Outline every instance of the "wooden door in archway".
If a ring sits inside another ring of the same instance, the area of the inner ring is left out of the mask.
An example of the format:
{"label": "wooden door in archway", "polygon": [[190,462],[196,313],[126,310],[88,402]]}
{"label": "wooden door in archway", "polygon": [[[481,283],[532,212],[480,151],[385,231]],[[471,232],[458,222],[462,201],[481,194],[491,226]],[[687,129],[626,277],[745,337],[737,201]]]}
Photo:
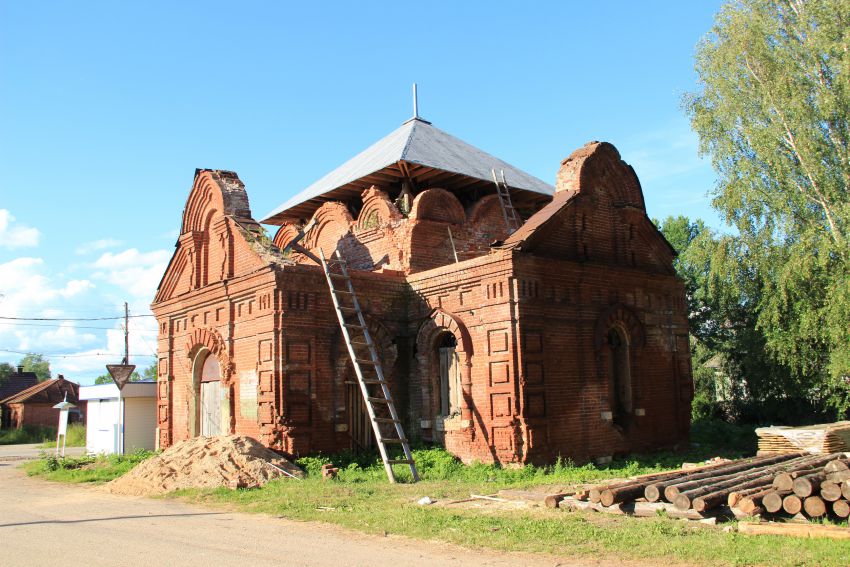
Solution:
{"label": "wooden door in archway", "polygon": [[222,434],[221,404],[222,406],[221,372],[218,360],[213,356],[207,356],[202,369],[199,397],[199,410],[200,436],[216,436]]}

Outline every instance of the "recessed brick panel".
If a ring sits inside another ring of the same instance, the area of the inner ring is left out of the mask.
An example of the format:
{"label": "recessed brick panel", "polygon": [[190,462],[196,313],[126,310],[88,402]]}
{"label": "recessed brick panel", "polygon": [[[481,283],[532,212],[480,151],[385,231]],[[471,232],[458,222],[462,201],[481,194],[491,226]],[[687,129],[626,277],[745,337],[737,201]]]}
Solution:
{"label": "recessed brick panel", "polygon": [[543,352],[543,346],[542,333],[537,331],[527,331],[525,334],[525,350],[527,353],[536,354]]}
{"label": "recessed brick panel", "polygon": [[543,362],[530,362],[525,363],[525,383],[528,385],[542,385],[544,382]]}
{"label": "recessed brick panel", "polygon": [[303,363],[309,363],[310,361],[311,350],[309,342],[289,341],[287,343],[287,363],[294,364]]}
{"label": "recessed brick panel", "polygon": [[489,367],[490,385],[504,384],[510,382],[510,365],[509,361],[494,361],[489,363]]}
{"label": "recessed brick panel", "polygon": [[504,393],[499,393],[495,394],[491,394],[491,405],[493,418],[504,417],[508,417],[512,415],[512,398],[510,394]]}
{"label": "recessed brick panel", "polygon": [[258,353],[258,361],[262,363],[271,361],[273,357],[273,344],[271,339],[265,339],[260,341],[259,340]]}
{"label": "recessed brick panel", "polygon": [[526,397],[526,408],[528,417],[533,418],[545,417],[546,413],[545,402],[545,395],[541,392],[539,393],[528,393]]}
{"label": "recessed brick panel", "polygon": [[507,353],[509,343],[507,330],[502,329],[488,331],[488,340],[489,354],[500,354]]}
{"label": "recessed brick panel", "polygon": [[294,392],[306,394],[310,394],[311,378],[310,371],[292,371],[288,373],[288,389],[290,392]]}
{"label": "recessed brick panel", "polygon": [[273,383],[274,373],[269,370],[263,370],[259,372],[259,382],[258,389],[261,394],[266,394],[272,391],[273,387]]}

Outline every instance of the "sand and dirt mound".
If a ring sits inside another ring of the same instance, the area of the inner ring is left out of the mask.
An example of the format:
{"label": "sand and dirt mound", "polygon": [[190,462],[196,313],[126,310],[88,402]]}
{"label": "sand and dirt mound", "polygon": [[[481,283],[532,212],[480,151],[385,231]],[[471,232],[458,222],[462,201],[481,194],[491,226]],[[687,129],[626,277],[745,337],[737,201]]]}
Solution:
{"label": "sand and dirt mound", "polygon": [[128,473],[112,481],[106,485],[110,492],[131,495],[154,495],[187,488],[251,488],[260,486],[273,479],[293,476],[304,477],[303,472],[293,464],[251,438],[243,436],[219,436],[215,437],[199,437],[179,442],[158,455],[142,462]]}

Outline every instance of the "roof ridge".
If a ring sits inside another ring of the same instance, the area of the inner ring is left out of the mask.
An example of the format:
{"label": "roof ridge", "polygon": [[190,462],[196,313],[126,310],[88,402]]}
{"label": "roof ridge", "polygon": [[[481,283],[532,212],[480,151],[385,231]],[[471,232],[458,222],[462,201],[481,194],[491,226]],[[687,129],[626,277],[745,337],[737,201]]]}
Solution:
{"label": "roof ridge", "polygon": [[40,382],[6,398],[7,399],[0,400],[0,403],[14,403],[17,401],[22,401],[34,394],[40,392],[59,380],[59,378],[51,378],[41,382]]}
{"label": "roof ridge", "polygon": [[417,124],[416,125],[417,119],[415,118],[410,120],[411,124],[410,132],[408,134],[407,139],[401,153],[400,160],[406,160],[407,153],[409,149],[412,142],[415,130],[416,130]]}

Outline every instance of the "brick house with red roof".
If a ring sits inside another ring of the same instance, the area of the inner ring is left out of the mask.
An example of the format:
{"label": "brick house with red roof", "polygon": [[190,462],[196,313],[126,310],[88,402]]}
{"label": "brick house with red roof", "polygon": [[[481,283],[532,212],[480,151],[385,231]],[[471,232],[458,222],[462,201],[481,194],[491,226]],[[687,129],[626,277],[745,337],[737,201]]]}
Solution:
{"label": "brick house with red roof", "polygon": [[58,423],[59,410],[52,408],[56,404],[65,400],[73,403],[78,407],[69,416],[69,422],[80,421],[84,422],[85,418],[86,401],[80,402],[78,397],[79,387],[78,383],[70,382],[60,374],[58,378],[45,380],[27,388],[0,401],[0,408],[3,414],[3,426],[18,429],[29,426],[37,426],[56,427]]}

